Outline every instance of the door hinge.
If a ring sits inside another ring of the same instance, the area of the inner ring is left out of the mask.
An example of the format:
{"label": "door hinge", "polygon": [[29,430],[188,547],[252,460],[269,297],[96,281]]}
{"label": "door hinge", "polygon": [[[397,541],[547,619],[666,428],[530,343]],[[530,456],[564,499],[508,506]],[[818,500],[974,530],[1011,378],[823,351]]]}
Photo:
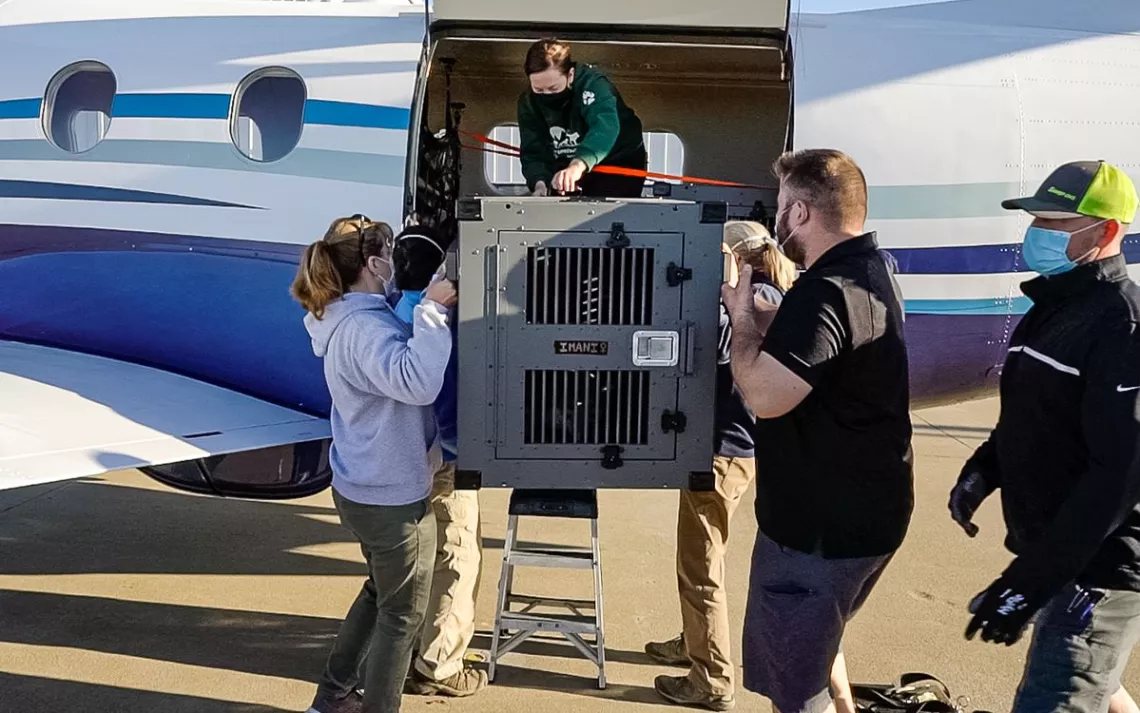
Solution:
{"label": "door hinge", "polygon": [[616,222],[612,224],[609,238],[605,241],[605,246],[609,248],[625,248],[630,246],[630,240],[625,231],[624,223],[620,222]]}
{"label": "door hinge", "polygon": [[693,276],[692,269],[676,265],[674,262],[670,262],[666,269],[666,278],[668,286],[675,287],[679,285],[684,281],[691,280]]}
{"label": "door hinge", "polygon": [[666,410],[662,413],[661,422],[662,430],[666,433],[673,431],[678,434],[683,433],[687,425],[687,417],[682,411],[675,411]]}
{"label": "door hinge", "polygon": [[602,448],[602,459],[601,464],[604,469],[611,470],[622,467],[624,463],[620,454],[625,450],[618,445],[607,445]]}

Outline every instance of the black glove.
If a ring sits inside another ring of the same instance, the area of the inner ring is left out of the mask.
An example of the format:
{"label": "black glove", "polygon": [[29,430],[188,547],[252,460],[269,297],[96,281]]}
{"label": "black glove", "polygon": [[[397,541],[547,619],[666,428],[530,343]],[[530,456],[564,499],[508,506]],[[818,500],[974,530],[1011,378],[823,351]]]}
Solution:
{"label": "black glove", "polygon": [[961,526],[969,537],[975,537],[980,529],[971,521],[977,509],[992,491],[981,472],[967,464],[966,468],[950,494],[949,507],[952,518]]}
{"label": "black glove", "polygon": [[1034,614],[1040,609],[1044,601],[1027,582],[1016,581],[1020,578],[1009,576],[1008,571],[971,602],[970,611],[974,614],[965,631],[966,638],[971,641],[977,632],[981,631],[983,641],[1011,646],[1020,639]]}

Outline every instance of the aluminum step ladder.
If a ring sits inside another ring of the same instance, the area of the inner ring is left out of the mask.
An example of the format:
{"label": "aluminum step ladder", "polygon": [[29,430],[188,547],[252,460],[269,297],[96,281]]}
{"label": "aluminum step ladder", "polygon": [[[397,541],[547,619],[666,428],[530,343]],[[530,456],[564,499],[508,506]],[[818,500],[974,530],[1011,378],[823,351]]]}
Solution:
{"label": "aluminum step ladder", "polygon": [[[514,490],[511,497],[490,656],[488,677],[493,683],[498,661],[537,632],[554,632],[563,636],[587,659],[598,667],[598,689],[605,689],[605,648],[602,583],[596,490]],[[539,567],[592,570],[594,600],[585,600],[521,595],[513,591],[515,567]],[[591,548],[524,548],[517,546],[520,516],[578,518],[591,520]],[[535,612],[538,609],[556,609],[558,613]]]}

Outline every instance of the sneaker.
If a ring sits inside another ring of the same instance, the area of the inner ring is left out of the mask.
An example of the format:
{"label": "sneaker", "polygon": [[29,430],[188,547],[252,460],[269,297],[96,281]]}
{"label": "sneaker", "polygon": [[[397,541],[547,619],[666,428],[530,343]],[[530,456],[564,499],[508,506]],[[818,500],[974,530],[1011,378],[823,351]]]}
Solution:
{"label": "sneaker", "polygon": [[699,690],[687,676],[680,677],[658,676],[654,682],[654,688],[663,698],[674,704],[686,706],[703,708],[714,711],[728,711],[734,707],[735,701],[732,695],[723,696]]}
{"label": "sneaker", "polygon": [[363,697],[361,692],[354,691],[342,698],[335,698],[332,694],[318,691],[317,695],[307,713],[363,713]]}
{"label": "sneaker", "polygon": [[650,658],[661,664],[675,666],[689,666],[691,661],[688,655],[682,634],[671,640],[664,642],[653,642],[646,644],[645,651]]}
{"label": "sneaker", "polygon": [[487,673],[483,670],[465,666],[461,671],[445,679],[437,681],[429,678],[415,669],[406,686],[413,694],[426,696],[439,695],[461,698],[473,695],[486,687],[488,680]]}

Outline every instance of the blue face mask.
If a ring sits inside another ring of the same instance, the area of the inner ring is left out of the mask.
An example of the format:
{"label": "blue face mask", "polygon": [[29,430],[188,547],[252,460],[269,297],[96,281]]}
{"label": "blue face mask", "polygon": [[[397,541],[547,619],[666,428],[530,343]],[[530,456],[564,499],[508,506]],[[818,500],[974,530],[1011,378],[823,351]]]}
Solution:
{"label": "blue face mask", "polygon": [[1030,269],[1043,276],[1052,276],[1062,274],[1075,268],[1097,250],[1094,248],[1076,260],[1071,260],[1067,254],[1067,249],[1072,236],[1103,224],[1105,220],[1072,233],[1035,227],[1031,227],[1027,230],[1023,244],[1022,255]]}

